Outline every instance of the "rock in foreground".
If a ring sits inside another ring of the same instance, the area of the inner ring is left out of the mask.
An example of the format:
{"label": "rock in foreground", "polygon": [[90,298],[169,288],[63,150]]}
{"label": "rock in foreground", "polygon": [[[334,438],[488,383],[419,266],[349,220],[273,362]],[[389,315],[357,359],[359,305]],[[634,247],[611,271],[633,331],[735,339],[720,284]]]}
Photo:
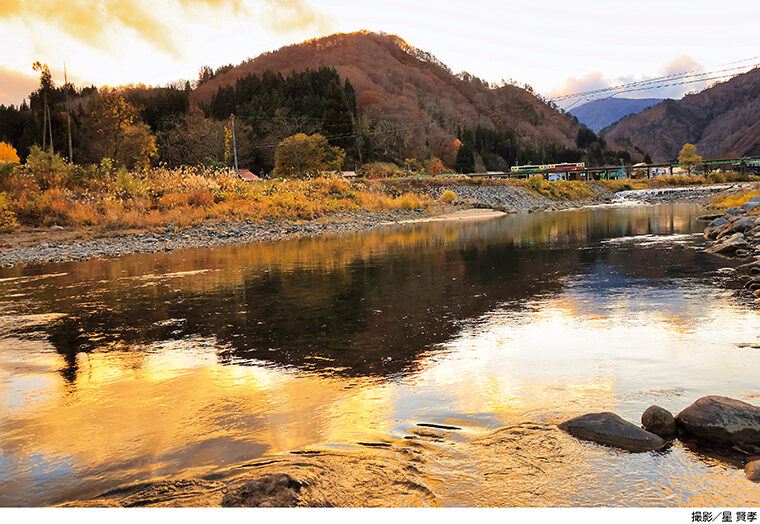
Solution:
{"label": "rock in foreground", "polygon": [[655,405],[648,407],[642,415],[642,426],[648,431],[664,438],[675,435],[677,431],[676,423],[672,413],[661,407]]}
{"label": "rock in foreground", "polygon": [[238,488],[226,494],[222,501],[222,506],[245,507],[294,507],[298,501],[298,493],[302,486],[300,482],[285,474],[272,474],[247,482]]}
{"label": "rock in foreground", "polygon": [[719,396],[707,396],[699,399],[676,416],[676,423],[686,432],[698,438],[722,444],[755,445],[760,444],[760,408],[738,400]]}
{"label": "rock in foreground", "polygon": [[735,254],[740,249],[746,249],[749,245],[742,233],[738,232],[732,235],[722,238],[718,237],[719,242],[705,250],[706,252],[714,254],[720,254],[729,256]]}
{"label": "rock in foreground", "polygon": [[746,464],[745,469],[745,473],[748,480],[755,481],[760,481],[760,460],[756,460],[750,462]]}
{"label": "rock in foreground", "polygon": [[633,424],[610,412],[602,412],[583,415],[572,419],[559,425],[561,429],[578,438],[587,440],[636,452],[640,452],[661,449],[666,443],[662,438]]}

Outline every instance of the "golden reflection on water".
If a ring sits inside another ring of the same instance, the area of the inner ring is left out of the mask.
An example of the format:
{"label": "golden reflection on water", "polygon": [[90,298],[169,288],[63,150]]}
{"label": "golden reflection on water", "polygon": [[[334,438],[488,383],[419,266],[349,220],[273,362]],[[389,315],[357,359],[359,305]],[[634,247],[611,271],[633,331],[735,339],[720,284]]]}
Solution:
{"label": "golden reflection on water", "polygon": [[[340,501],[347,504],[594,505],[706,504],[725,499],[730,487],[740,500],[759,500],[757,487],[747,486],[733,468],[678,446],[663,456],[636,456],[574,441],[550,425],[583,412],[611,410],[634,422],[652,402],[677,412],[699,396],[714,393],[748,399],[758,394],[754,373],[760,363],[760,352],[739,345],[757,342],[757,311],[740,306],[728,291],[670,273],[669,256],[688,269],[700,255],[696,249],[677,250],[657,236],[693,231],[695,210],[661,207],[524,215],[481,223],[436,223],[412,225],[369,233],[58,265],[41,278],[17,268],[0,273],[2,291],[17,298],[0,303],[0,504],[44,504],[93,495],[126,483],[166,477],[195,477],[299,449],[346,449],[360,462],[392,465],[396,475],[406,475],[409,457],[419,459],[404,486],[425,485],[421,498],[411,497],[407,488]],[[308,313],[337,311],[344,300],[349,301],[335,328],[343,334],[336,348],[320,348],[332,336],[306,330],[297,338],[287,338],[310,321]],[[374,476],[345,458],[317,458],[338,487],[350,477],[366,483]],[[298,311],[294,317],[275,318],[271,309],[254,310],[268,292]],[[414,432],[418,422],[457,425],[461,431],[429,439]],[[69,317],[81,319],[62,335],[49,327]],[[390,449],[356,451],[359,442],[391,444]],[[605,246],[604,239],[622,235],[642,239]],[[282,344],[260,347],[269,335],[282,335]],[[187,300],[186,320],[182,311],[169,305]],[[712,493],[692,488],[707,481]],[[67,338],[72,328],[83,331],[72,341]],[[274,292],[260,282],[276,283]]]}
{"label": "golden reflection on water", "polygon": [[37,359],[38,377],[26,376],[23,380],[3,379],[3,452],[8,458],[15,482],[3,490],[5,496],[13,496],[14,489],[29,489],[34,458],[41,456],[52,462],[65,462],[75,469],[84,468],[86,476],[98,476],[98,468],[111,464],[134,464],[134,469],[127,467],[116,483],[133,480],[132,476],[190,475],[217,469],[260,456],[293,450],[315,443],[352,443],[390,434],[393,404],[391,385],[365,384],[356,389],[348,379],[285,372],[258,366],[218,366],[212,341],[197,340],[165,345],[155,352],[114,352],[82,356],[82,376],[72,388],[49,376],[56,365],[49,359]]}

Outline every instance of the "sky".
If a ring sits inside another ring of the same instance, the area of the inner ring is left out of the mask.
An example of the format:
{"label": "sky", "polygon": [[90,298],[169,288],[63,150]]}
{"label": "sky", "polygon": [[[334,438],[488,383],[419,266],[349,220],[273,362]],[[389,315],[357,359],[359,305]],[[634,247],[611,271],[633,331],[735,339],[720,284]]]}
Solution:
{"label": "sky", "polygon": [[[166,84],[180,79],[196,80],[200,67],[235,64],[266,51],[332,33],[371,30],[397,34],[412,45],[435,55],[455,71],[465,71],[491,82],[512,79],[550,97],[646,79],[682,71],[711,71],[751,64],[760,63],[760,40],[757,36],[757,23],[760,7],[756,0],[725,0],[719,4],[700,0],[574,1],[534,0],[469,1],[465,2],[402,0],[363,3],[352,0],[91,0],[0,0],[0,33],[4,44],[0,50],[0,104],[17,104],[38,85],[38,77],[31,67],[34,60],[49,64],[55,81],[62,84],[64,61],[71,81],[78,85]],[[680,97],[687,91],[703,89],[705,82],[624,94],[633,97]]]}

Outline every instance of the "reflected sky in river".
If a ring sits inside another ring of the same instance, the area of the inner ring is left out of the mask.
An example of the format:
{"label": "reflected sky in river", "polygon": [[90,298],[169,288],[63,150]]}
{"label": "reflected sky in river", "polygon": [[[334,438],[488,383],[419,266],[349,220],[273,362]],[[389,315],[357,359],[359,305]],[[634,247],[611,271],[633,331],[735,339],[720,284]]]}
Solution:
{"label": "reflected sky in river", "polygon": [[[733,279],[717,270],[728,263],[702,252],[698,206],[677,205],[585,209],[566,212],[512,216],[480,222],[412,224],[365,233],[273,243],[122,257],[118,259],[0,270],[0,505],[40,505],[93,495],[122,484],[159,478],[200,477],[253,460],[316,446],[355,451],[357,442],[391,442],[409,436],[419,422],[460,426],[457,451],[441,450],[424,476],[439,497],[433,504],[630,505],[710,503],[729,491],[743,500],[760,500],[760,491],[733,466],[695,454],[679,445],[653,462],[589,444],[563,444],[586,488],[568,483],[566,463],[562,475],[547,474],[555,488],[524,500],[500,483],[490,498],[472,498],[472,482],[505,466],[480,444],[500,427],[526,422],[550,425],[580,413],[609,409],[634,422],[653,402],[677,412],[703,394],[721,394],[760,404],[755,371],[760,363],[760,318],[753,306],[735,295]],[[620,462],[631,462],[646,482],[625,488],[613,472]],[[694,497],[690,485],[711,481],[714,499]],[[683,468],[678,490],[659,491],[674,468]],[[610,482],[620,482],[616,499],[602,495]],[[446,477],[451,468],[473,473]]]}

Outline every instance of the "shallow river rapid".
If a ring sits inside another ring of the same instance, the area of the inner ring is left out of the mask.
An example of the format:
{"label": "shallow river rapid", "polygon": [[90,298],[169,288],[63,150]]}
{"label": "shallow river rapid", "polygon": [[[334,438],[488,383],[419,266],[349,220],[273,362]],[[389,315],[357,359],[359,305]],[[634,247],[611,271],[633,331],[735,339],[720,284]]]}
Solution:
{"label": "shallow river rapid", "polygon": [[760,485],[748,482],[735,462],[679,441],[663,452],[634,454],[576,440],[555,428],[560,421],[590,411],[613,411],[636,424],[649,404],[658,404],[676,413],[701,396],[714,393],[760,404],[760,314],[752,302],[737,295],[735,277],[720,268],[733,264],[702,252],[700,206],[678,205],[604,207],[472,221],[410,224],[339,236],[0,270],[0,505],[48,505],[99,494],[122,485],[165,478],[218,478],[240,469],[285,470],[320,482],[322,502],[335,505],[618,506],[756,506],[760,501]]}

